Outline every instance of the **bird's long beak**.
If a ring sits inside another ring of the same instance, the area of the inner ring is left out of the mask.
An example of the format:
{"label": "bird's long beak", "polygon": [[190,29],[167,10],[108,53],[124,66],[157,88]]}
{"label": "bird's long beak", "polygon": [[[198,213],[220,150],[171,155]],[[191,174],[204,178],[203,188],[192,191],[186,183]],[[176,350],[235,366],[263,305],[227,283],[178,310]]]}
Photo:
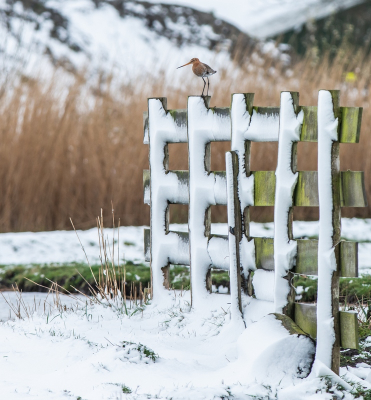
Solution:
{"label": "bird's long beak", "polygon": [[179,67],[177,67],[177,69],[181,68],[190,64],[192,63],[190,62],[186,64]]}

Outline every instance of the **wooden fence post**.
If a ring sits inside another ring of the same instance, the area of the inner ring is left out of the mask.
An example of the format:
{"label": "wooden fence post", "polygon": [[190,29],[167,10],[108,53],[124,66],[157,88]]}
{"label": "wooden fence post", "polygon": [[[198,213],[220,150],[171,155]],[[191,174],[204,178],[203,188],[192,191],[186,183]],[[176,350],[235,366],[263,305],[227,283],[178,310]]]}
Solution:
{"label": "wooden fence post", "polygon": [[339,313],[339,249],[337,245],[340,241],[341,223],[340,168],[339,151],[339,135],[341,124],[341,111],[339,105],[339,91],[330,91],[320,90],[318,104],[318,183],[320,215],[318,254],[318,287],[317,310],[317,337],[316,358],[338,374],[340,365],[340,336]]}
{"label": "wooden fence post", "polygon": [[295,92],[281,92],[280,116],[280,120],[278,144],[278,159],[276,173],[275,208],[274,209],[274,252],[275,286],[274,296],[275,308],[275,312],[287,315],[293,319],[294,313],[295,291],[290,283],[293,276],[291,271],[295,262],[297,251],[297,243],[293,239],[292,227],[293,219],[293,200],[294,192],[298,177],[297,168],[297,143],[300,139],[301,130],[304,114],[299,109],[299,94]]}
{"label": "wooden fence post", "polygon": [[234,152],[226,152],[226,167],[227,189],[228,217],[228,235],[229,247],[230,269],[230,279],[231,307],[232,317],[241,316],[242,311],[241,292],[241,281],[243,274],[240,257],[240,248],[243,234],[242,227],[242,222],[240,206],[240,201],[238,197],[237,182],[239,171],[239,162],[237,154]]}
{"label": "wooden fence post", "polygon": [[[196,307],[207,298],[207,294],[211,291],[211,267],[217,265],[229,268],[227,236],[211,235],[211,206],[219,204],[226,205],[227,201],[226,194],[226,183],[225,172],[214,172],[210,170],[210,142],[217,141],[229,141],[231,136],[230,129],[230,108],[209,108],[210,97],[188,96],[188,132],[189,176],[189,231],[192,305]],[[226,248],[226,254],[223,254],[222,248]]]}
{"label": "wooden fence post", "polygon": [[[253,112],[253,107],[254,93],[246,93],[242,94],[233,94],[231,102],[231,150],[237,155],[237,166],[234,168],[238,171],[234,183],[234,189],[237,194],[236,200],[240,203],[233,206],[240,220],[241,228],[241,237],[235,237],[239,242],[239,253],[243,246],[248,254],[250,252],[250,259],[254,258],[254,245],[253,241],[250,237],[250,217],[249,206],[254,205],[254,177],[251,173],[250,168],[250,160],[251,140],[245,139],[245,134],[248,130]],[[241,289],[250,296],[253,296],[252,271],[256,267],[251,265],[245,268],[239,255],[239,268],[237,269],[240,276],[238,279],[238,287],[234,288],[231,284],[231,295],[237,296],[232,292],[236,289],[239,293],[237,298],[241,299]],[[228,221],[234,221],[235,217],[231,219],[228,214]],[[231,264],[231,269],[236,267]],[[229,214],[229,203],[228,205],[228,212]]]}

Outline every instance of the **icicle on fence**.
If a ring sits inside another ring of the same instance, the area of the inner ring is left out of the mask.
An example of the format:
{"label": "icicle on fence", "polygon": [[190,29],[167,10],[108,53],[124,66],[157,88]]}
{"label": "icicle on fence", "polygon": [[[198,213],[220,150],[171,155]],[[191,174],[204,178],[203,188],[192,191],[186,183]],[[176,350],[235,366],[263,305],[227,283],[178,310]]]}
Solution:
{"label": "icicle on fence", "polygon": [[[210,98],[191,96],[188,100],[188,110],[166,110],[166,98],[148,99],[148,112],[144,117],[144,143],[149,144],[150,171],[144,171],[144,201],[151,206],[151,229],[145,231],[145,257],[151,264],[153,296],[155,301],[166,301],[169,285],[169,264],[190,265],[192,306],[196,308],[207,298],[211,288],[211,267],[230,271],[231,312],[234,318],[256,319],[255,305],[261,302],[260,312],[283,314],[290,318],[305,332],[317,340],[316,361],[339,373],[339,347],[358,348],[357,315],[352,312],[339,311],[339,277],[358,277],[357,243],[341,241],[340,228],[341,207],[366,207],[363,172],[340,171],[339,143],[359,143],[362,108],[339,107],[339,91],[320,91],[318,108],[299,106],[299,93],[282,92],[280,107],[253,107],[254,94],[233,94],[231,108],[208,108]],[[294,240],[292,232],[293,207],[320,206],[320,240]],[[254,142],[278,141],[278,162],[276,171],[250,171],[250,146]],[[249,226],[249,206],[275,206],[274,238],[251,237]],[[289,282],[295,274],[318,275],[318,304],[295,303],[295,293]],[[297,171],[297,145],[299,141],[318,142],[318,171]],[[188,143],[189,171],[168,171],[168,143]],[[218,204],[227,205],[229,231],[227,236],[210,235],[210,206]],[[226,154],[226,172],[210,172],[210,144],[214,141],[231,141],[231,151]],[[173,232],[169,230],[169,204],[189,204],[188,232]],[[242,296],[246,305],[242,308]]]}

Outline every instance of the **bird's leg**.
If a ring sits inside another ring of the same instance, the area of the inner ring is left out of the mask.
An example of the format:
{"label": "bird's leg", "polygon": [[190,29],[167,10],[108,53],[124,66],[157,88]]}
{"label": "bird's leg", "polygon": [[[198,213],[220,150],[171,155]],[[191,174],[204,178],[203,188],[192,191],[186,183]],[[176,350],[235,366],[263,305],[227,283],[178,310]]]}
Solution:
{"label": "bird's leg", "polygon": [[206,84],[206,82],[203,77],[202,78],[204,82],[204,84],[202,94],[201,96],[204,96],[204,91]]}
{"label": "bird's leg", "polygon": [[208,97],[209,83],[209,78],[207,77],[208,84],[207,89],[207,95]]}

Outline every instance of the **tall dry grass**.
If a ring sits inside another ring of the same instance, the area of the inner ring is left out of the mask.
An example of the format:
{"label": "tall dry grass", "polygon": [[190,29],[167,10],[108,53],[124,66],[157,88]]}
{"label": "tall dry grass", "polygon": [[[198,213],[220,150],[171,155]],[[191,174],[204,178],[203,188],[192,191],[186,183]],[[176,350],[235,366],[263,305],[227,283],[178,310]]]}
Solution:
{"label": "tall dry grass", "polygon": [[[149,207],[143,204],[142,170],[148,167],[148,148],[143,143],[142,113],[147,107],[147,97],[167,96],[169,108],[185,108],[188,94],[200,94],[202,82],[188,72],[186,82],[179,88],[172,87],[173,74],[165,73],[159,77],[143,77],[132,83],[120,86],[108,77],[88,87],[83,74],[75,77],[73,84],[62,86],[57,74],[48,84],[36,80],[14,78],[14,82],[7,82],[7,89],[0,98],[0,231],[12,231],[70,229],[69,217],[73,218],[77,228],[95,227],[97,210],[103,207],[109,215],[111,200],[115,205],[115,212],[122,225],[149,223]],[[255,105],[279,105],[280,90],[299,91],[301,105],[316,105],[318,89],[341,89],[341,105],[364,107],[361,141],[359,145],[342,145],[341,154],[342,169],[364,170],[366,174],[366,190],[371,200],[371,145],[369,129],[371,125],[370,100],[371,78],[371,60],[361,53],[340,50],[336,59],[331,62],[327,59],[318,60],[312,54],[290,67],[283,67],[269,59],[254,62],[252,57],[243,66],[219,71],[219,83],[211,79],[212,106],[229,106],[231,92],[255,92]],[[277,144],[252,144],[252,168],[256,170],[275,170],[277,156]],[[317,169],[317,145],[300,143],[298,161],[299,169]],[[172,145],[170,149],[170,168],[187,168],[187,156],[186,145]],[[224,170],[224,152],[229,149],[229,143],[212,144],[212,168]],[[371,216],[371,206],[366,209],[344,210],[343,215]],[[316,218],[316,209],[295,211],[296,218]],[[259,219],[269,218],[273,211],[253,210],[253,217]],[[212,214],[215,221],[225,219],[226,213],[220,208]],[[174,220],[181,217],[184,209],[173,213]],[[355,80],[349,79],[348,71],[355,73]]]}

